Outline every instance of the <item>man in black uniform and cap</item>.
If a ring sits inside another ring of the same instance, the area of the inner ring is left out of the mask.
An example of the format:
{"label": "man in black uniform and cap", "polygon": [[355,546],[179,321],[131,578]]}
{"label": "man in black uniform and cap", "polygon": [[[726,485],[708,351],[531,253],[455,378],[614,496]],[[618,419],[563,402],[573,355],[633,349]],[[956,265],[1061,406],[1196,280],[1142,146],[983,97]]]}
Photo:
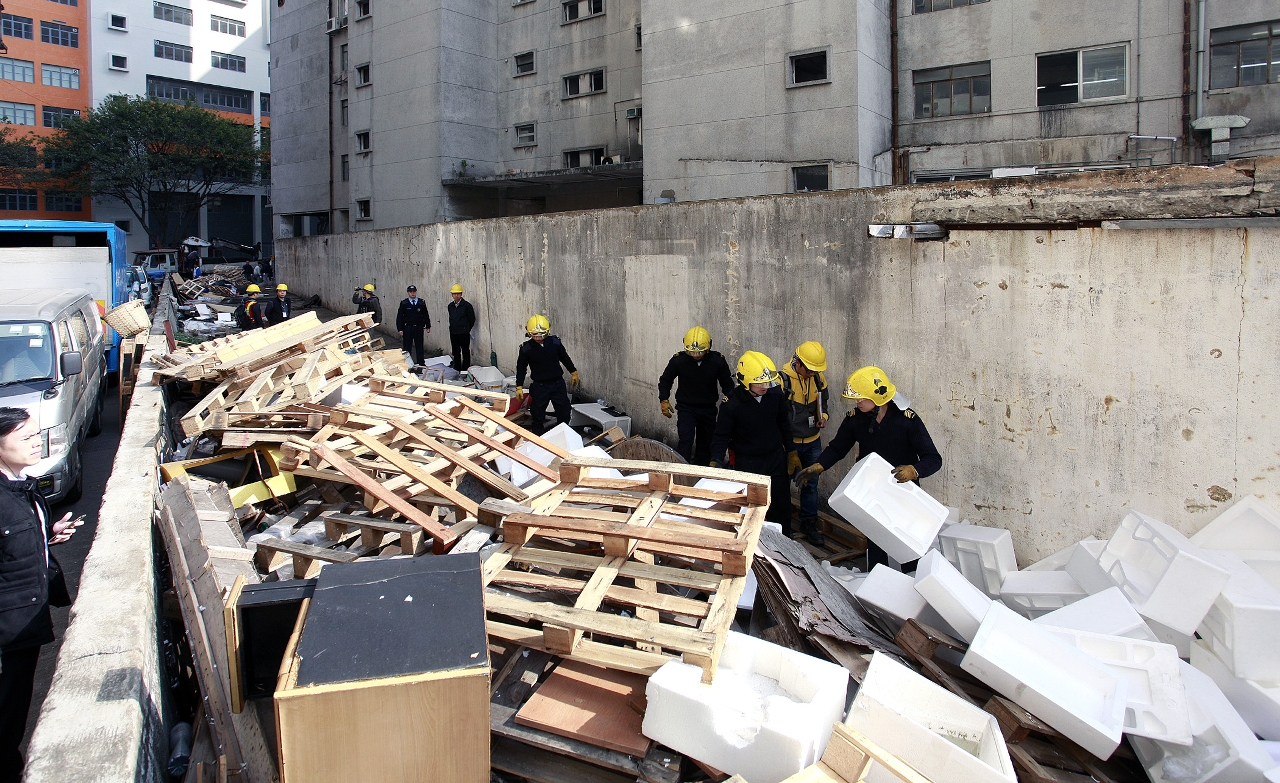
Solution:
{"label": "man in black uniform and cap", "polygon": [[407,297],[400,303],[396,320],[396,327],[398,334],[402,339],[402,349],[412,357],[416,365],[422,365],[424,360],[424,333],[429,334],[431,330],[431,320],[424,300],[418,297],[416,285],[408,285],[407,290]]}
{"label": "man in black uniform and cap", "polygon": [[522,401],[524,394],[523,386],[526,370],[530,371],[532,382],[530,387],[531,403],[531,429],[536,435],[545,432],[545,414],[549,403],[554,407],[556,418],[560,423],[568,423],[573,413],[561,369],[561,364],[571,372],[571,385],[577,387],[580,381],[579,373],[559,338],[550,334],[549,320],[541,314],[530,317],[526,325],[526,334],[530,339],[520,346],[516,371],[516,387],[517,401]]}
{"label": "man in black uniform and cap", "polygon": [[677,452],[691,464],[707,465],[711,458],[710,444],[715,425],[720,389],[727,398],[734,390],[733,378],[727,363],[722,354],[711,350],[711,340],[708,330],[696,325],[684,335],[684,351],[673,355],[659,380],[658,387],[661,409],[664,416],[671,419],[673,410],[670,399],[673,383],[677,383],[676,402],[678,441]]}

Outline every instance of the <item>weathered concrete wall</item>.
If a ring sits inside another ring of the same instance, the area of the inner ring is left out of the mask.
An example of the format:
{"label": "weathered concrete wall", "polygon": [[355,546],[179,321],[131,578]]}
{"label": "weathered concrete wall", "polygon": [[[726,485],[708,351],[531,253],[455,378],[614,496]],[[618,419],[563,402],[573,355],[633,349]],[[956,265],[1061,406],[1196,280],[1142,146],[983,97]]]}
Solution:
{"label": "weathered concrete wall", "polygon": [[[440,319],[451,283],[461,282],[480,313],[475,356],[497,351],[500,365],[510,373],[528,314],[546,312],[582,371],[585,394],[619,403],[632,414],[638,431],[672,439],[675,427],[659,414],[655,381],[689,325],[704,324],[731,360],[746,349],[762,350],[781,363],[802,340],[820,339],[828,349],[833,386],[863,363],[882,365],[914,403],[944,454],[944,470],[923,485],[972,521],[1009,528],[1024,562],[1089,534],[1108,536],[1126,509],[1137,508],[1193,533],[1235,496],[1253,492],[1280,504],[1280,435],[1267,419],[1280,404],[1280,390],[1270,379],[1280,347],[1280,229],[954,229],[946,242],[870,239],[867,224],[943,218],[973,224],[1206,215],[1247,215],[1277,208],[1280,160],[1260,159],[1255,168],[1167,169],[680,204],[459,223],[283,241],[278,245],[279,277],[303,295],[318,293],[331,308],[346,309],[354,284],[370,280],[392,293],[415,281]],[[822,481],[829,492],[848,464]],[[428,339],[442,347],[442,329]]]}

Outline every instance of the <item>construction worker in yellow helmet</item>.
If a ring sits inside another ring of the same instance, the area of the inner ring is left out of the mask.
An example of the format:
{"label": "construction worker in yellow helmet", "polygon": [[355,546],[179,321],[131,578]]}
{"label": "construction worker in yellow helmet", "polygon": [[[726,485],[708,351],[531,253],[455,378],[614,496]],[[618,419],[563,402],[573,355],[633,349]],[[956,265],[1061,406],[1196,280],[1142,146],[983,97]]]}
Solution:
{"label": "construction worker in yellow helmet", "polygon": [[771,480],[770,503],[765,519],[779,523],[787,536],[791,533],[791,508],[788,478],[789,453],[795,451],[785,397],[777,386],[779,374],[773,361],[766,354],[748,350],[738,359],[736,377],[738,384],[719,410],[711,445],[712,467],[732,467],[737,470],[769,476]]}
{"label": "construction worker in yellow helmet", "polygon": [[531,429],[536,434],[542,434],[545,430],[544,422],[548,403],[554,408],[556,418],[559,423],[568,423],[572,412],[570,400],[561,369],[561,364],[571,372],[571,385],[576,388],[580,382],[580,376],[560,339],[550,332],[550,324],[545,316],[540,314],[529,317],[525,329],[526,336],[531,338],[520,346],[516,369],[517,400],[522,400],[524,393],[523,387],[526,371],[531,375],[530,396]]}
{"label": "construction worker in yellow helmet", "polygon": [[375,325],[383,322],[383,312],[379,297],[375,294],[376,288],[371,283],[355,289],[352,299],[352,303],[357,305],[357,314],[372,313]]}
{"label": "construction worker in yellow helmet", "polygon": [[[712,340],[708,331],[701,326],[694,326],[687,331],[683,339],[684,350],[673,355],[659,380],[658,389],[661,411],[668,419],[677,414],[678,452],[690,464],[707,465],[711,458],[711,443],[721,391],[727,397],[734,390],[734,381],[727,362],[722,354],[711,349]],[[670,398],[673,384],[676,384],[676,403],[673,409]]]}
{"label": "construction worker in yellow helmet", "polygon": [[[840,461],[857,445],[860,458],[872,453],[878,454],[895,467],[893,476],[900,482],[918,481],[939,471],[942,466],[942,459],[922,420],[899,394],[885,371],[878,367],[866,366],[855,371],[847,379],[843,397],[854,402],[855,410],[848,412],[835,437],[820,455],[816,463],[800,471],[796,481],[806,481],[814,478]],[[887,553],[872,541],[868,543],[868,568],[877,563],[887,563]],[[909,570],[909,564],[903,564],[903,571]]]}
{"label": "construction worker in yellow helmet", "polygon": [[267,327],[267,323],[263,315],[263,307],[265,303],[260,300],[261,290],[260,286],[256,284],[250,284],[245,288],[246,298],[233,312],[233,319],[242,330]]}
{"label": "construction worker in yellow helmet", "polygon": [[471,354],[470,350],[471,334],[477,320],[473,305],[464,299],[462,285],[456,283],[450,288],[451,301],[447,306],[452,359],[452,366],[461,373],[471,366]]}
{"label": "construction worker in yellow helmet", "polygon": [[273,326],[291,318],[291,304],[288,298],[288,285],[281,283],[276,286],[276,296],[267,302],[263,308],[262,315],[265,319],[266,325]]}
{"label": "construction worker in yellow helmet", "polygon": [[[783,366],[780,376],[782,389],[788,403],[791,431],[795,449],[790,455],[789,473],[793,473],[816,462],[821,452],[820,435],[828,420],[829,391],[825,375],[827,360],[825,348],[818,341],[808,341],[799,346],[788,363]],[[811,543],[820,546],[825,542],[818,523],[818,481],[815,477],[800,484],[800,509],[799,518],[801,530]]]}

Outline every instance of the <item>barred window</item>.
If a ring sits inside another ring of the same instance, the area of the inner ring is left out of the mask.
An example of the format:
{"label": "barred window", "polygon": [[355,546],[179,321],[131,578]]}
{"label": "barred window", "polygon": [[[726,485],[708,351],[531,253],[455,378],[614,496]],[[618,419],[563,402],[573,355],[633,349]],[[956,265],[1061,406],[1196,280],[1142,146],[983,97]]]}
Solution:
{"label": "barred window", "polygon": [[78,48],[78,28],[59,23],[41,21],[41,42],[74,48]]}
{"label": "barred window", "polygon": [[43,126],[49,128],[61,128],[65,126],[67,120],[80,118],[80,111],[75,109],[46,106],[43,109]]}
{"label": "barred window", "polygon": [[9,101],[0,101],[0,122],[10,124],[36,126],[36,107],[32,104],[17,103]]}
{"label": "barred window", "polygon": [[0,190],[0,211],[38,211],[37,196],[37,190],[5,188]]}
{"label": "barred window", "polygon": [[193,63],[193,49],[189,46],[156,40],[154,43],[154,55],[158,58],[188,63]]}
{"label": "barred window", "polygon": [[30,83],[34,83],[34,63],[30,61],[18,60],[0,56],[0,79]]}
{"label": "barred window", "polygon": [[43,85],[73,89],[80,89],[80,69],[46,64],[42,64],[42,81]]}
{"label": "barred window", "polygon": [[244,57],[228,54],[216,52],[211,52],[212,67],[227,70],[236,71],[242,73],[246,71],[246,61]]}
{"label": "barred window", "polygon": [[45,207],[47,211],[56,212],[83,212],[83,199],[81,195],[72,193],[50,192],[45,193]]}
{"label": "barred window", "polygon": [[215,16],[211,16],[211,27],[212,31],[228,34],[240,37],[246,37],[245,24],[242,22],[227,18]]}
{"label": "barred window", "polygon": [[17,38],[29,40],[33,40],[33,18],[25,17],[5,13],[0,15],[0,36],[11,38]]}
{"label": "barred window", "polygon": [[153,12],[154,18],[188,26],[193,26],[193,15],[191,10],[186,8],[180,7],[161,2],[153,2]]}

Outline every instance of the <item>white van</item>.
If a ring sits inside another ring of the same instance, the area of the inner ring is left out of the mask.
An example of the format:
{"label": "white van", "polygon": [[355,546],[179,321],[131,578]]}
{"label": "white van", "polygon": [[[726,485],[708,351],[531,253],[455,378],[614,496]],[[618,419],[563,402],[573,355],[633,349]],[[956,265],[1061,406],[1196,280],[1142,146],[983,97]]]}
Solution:
{"label": "white van", "polygon": [[42,432],[42,460],[27,471],[50,502],[78,500],[83,489],[83,469],[80,453],[83,437],[99,434],[106,387],[105,333],[97,307],[88,291],[81,289],[29,289],[21,290],[0,290],[0,407],[24,407],[36,421]]}

